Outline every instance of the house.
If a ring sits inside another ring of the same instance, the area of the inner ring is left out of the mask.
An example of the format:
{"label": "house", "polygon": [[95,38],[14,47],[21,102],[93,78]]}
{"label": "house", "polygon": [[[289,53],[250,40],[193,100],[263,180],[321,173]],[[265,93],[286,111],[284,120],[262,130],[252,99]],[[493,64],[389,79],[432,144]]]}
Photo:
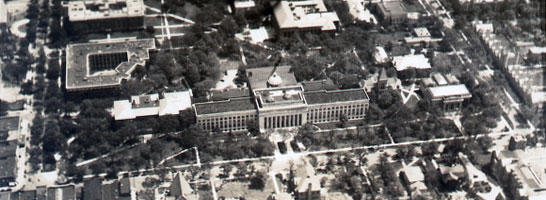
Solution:
{"label": "house", "polygon": [[297,178],[295,179],[296,189],[296,200],[320,200],[321,198],[321,191],[320,180],[318,176],[309,176],[305,178]]}
{"label": "house", "polygon": [[466,178],[466,174],[462,165],[458,164],[451,166],[439,165],[438,170],[439,175],[442,182],[448,188],[452,190],[455,190],[459,188],[464,182]]}
{"label": "house", "polygon": [[375,48],[374,55],[374,62],[377,64],[381,64],[386,63],[390,61],[389,57],[384,48],[380,46],[376,46]]}
{"label": "house", "polygon": [[413,197],[419,196],[428,195],[428,189],[426,185],[425,184],[425,176],[419,166],[406,166],[400,171],[399,176],[406,188],[409,195]]}
{"label": "house", "polygon": [[515,151],[513,150],[519,149],[524,150],[526,146],[527,142],[527,139],[522,135],[513,135],[515,136],[511,136],[509,143],[508,148],[510,151]]}
{"label": "house", "polygon": [[350,14],[356,19],[354,20],[364,21],[370,23],[377,24],[377,21],[374,15],[371,14],[369,10],[365,7],[366,1],[364,0],[347,0],[347,6],[348,4]]}
{"label": "house", "polygon": [[385,69],[381,69],[378,73],[376,70],[376,72],[370,75],[359,83],[361,87],[365,89],[367,92],[371,92],[373,88],[378,88],[380,91],[388,89],[399,89],[401,85],[401,80],[396,77],[388,77]]}
{"label": "house", "polygon": [[168,197],[174,197],[174,199],[189,200],[197,200],[199,199],[199,195],[194,191],[181,173],[177,173],[171,184],[169,188],[170,194],[168,194]]}

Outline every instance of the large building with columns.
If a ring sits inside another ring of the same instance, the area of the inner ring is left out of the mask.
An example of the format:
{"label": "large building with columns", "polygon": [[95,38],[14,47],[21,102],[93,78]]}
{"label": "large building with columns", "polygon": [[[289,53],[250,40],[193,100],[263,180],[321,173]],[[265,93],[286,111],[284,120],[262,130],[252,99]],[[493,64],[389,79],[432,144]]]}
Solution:
{"label": "large building with columns", "polygon": [[193,104],[198,124],[207,131],[219,130],[224,132],[235,131],[246,131],[248,122],[253,121],[261,131],[273,129],[298,127],[306,123],[326,123],[340,121],[343,115],[349,120],[355,120],[364,119],[369,106],[369,97],[364,89],[339,89],[329,81],[297,82],[289,66],[280,66],[276,67],[256,68],[247,70],[249,90],[248,96],[241,93],[239,88],[233,91],[240,95],[233,95],[225,99]]}

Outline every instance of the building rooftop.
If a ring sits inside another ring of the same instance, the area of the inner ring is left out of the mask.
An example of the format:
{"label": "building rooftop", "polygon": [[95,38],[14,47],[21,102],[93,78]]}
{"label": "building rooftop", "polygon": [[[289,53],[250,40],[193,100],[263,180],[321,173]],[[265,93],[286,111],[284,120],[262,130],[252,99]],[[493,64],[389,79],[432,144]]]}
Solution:
{"label": "building rooftop", "polygon": [[194,104],[195,111],[197,115],[207,114],[220,113],[230,112],[245,111],[255,111],[256,109],[254,99],[250,97],[241,97],[239,98],[234,98],[227,100],[208,102],[202,103],[198,103]]}
{"label": "building rooftop", "polygon": [[19,116],[15,116],[11,117],[0,117],[0,131],[17,131],[19,127]]}
{"label": "building rooftop", "polygon": [[160,116],[169,115],[174,115],[179,114],[179,112],[186,109],[191,108],[191,95],[190,91],[183,91],[179,92],[164,93],[160,99],[159,94],[155,94],[136,96],[132,96],[130,101],[126,100],[114,101],[114,105],[113,114],[115,119],[118,120],[135,119],[133,118],[144,116],[152,116],[156,115]]}
{"label": "building rooftop", "polygon": [[384,48],[380,46],[376,46],[375,48],[374,55],[374,59],[375,63],[379,64],[381,63],[385,63],[389,61],[389,58]]}
{"label": "building rooftop", "polygon": [[335,90],[339,89],[332,81],[331,79],[322,79],[324,80],[309,81],[305,81],[301,83],[303,87],[305,92],[315,91],[326,90]]}
{"label": "building rooftop", "polygon": [[274,8],[274,16],[277,22],[280,29],[292,29],[319,28],[323,31],[331,31],[337,29],[336,23],[340,22],[336,12],[328,12],[327,9],[322,0],[287,1],[283,0]]}
{"label": "building rooftop", "polygon": [[409,183],[420,182],[424,181],[424,175],[420,167],[418,166],[408,166],[402,169],[402,171],[404,171],[408,179]]}
{"label": "building rooftop", "polygon": [[414,28],[413,31],[417,37],[430,37],[431,35],[427,28],[425,27],[420,27],[418,28]]}
{"label": "building rooftop", "polygon": [[0,159],[0,179],[6,178],[15,177],[16,161],[15,156],[11,156],[13,157],[1,158]]}
{"label": "building rooftop", "polygon": [[89,89],[105,87],[112,87],[119,86],[122,80],[130,78],[132,72],[137,65],[145,66],[145,60],[149,59],[149,49],[155,49],[155,39],[150,39],[122,38],[124,39],[112,39],[100,40],[88,43],[72,44],[67,45],[66,50],[66,90],[72,90]]}
{"label": "building rooftop", "polygon": [[305,99],[309,105],[314,104],[319,104],[339,102],[352,101],[361,100],[365,100],[370,99],[364,89],[358,88],[360,89],[350,89],[331,91],[321,91],[305,92]]}
{"label": "building rooftop", "polygon": [[83,192],[83,199],[88,200],[102,200],[102,182],[100,179],[96,178],[93,179],[84,181]]}
{"label": "building rooftop", "polygon": [[66,187],[52,188],[48,188],[47,191],[47,200],[74,200],[76,199],[75,188],[74,186],[64,186]]}
{"label": "building rooftop", "polygon": [[290,70],[291,66],[278,66],[276,67],[271,67],[253,68],[247,69],[247,75],[250,88],[255,89],[268,88],[269,86],[268,82],[274,74],[277,78],[281,80],[279,85],[276,87],[290,86],[295,85],[298,83],[294,75]]}
{"label": "building rooftop", "polygon": [[105,184],[102,185],[102,200],[115,200],[119,199],[119,181],[116,180],[112,182]]}
{"label": "building rooftop", "polygon": [[[321,187],[320,186],[320,180],[318,176],[312,176],[305,178],[301,178],[299,182],[298,181],[297,186],[296,190],[299,192],[297,193],[306,193],[308,190],[309,189],[312,191],[320,191]],[[309,188],[310,187],[312,188]]]}
{"label": "building rooftop", "polygon": [[521,192],[529,196],[529,199],[535,199],[532,197],[546,197],[546,148],[530,148],[532,149],[509,151],[502,151],[497,153],[497,156],[500,160],[503,166],[509,171],[513,171],[514,175],[519,179],[522,185]]}
{"label": "building rooftop", "polygon": [[171,193],[171,196],[173,196],[177,198],[184,197],[181,199],[195,200],[199,199],[198,198],[194,191],[186,180],[181,173],[177,173],[177,174],[169,188]]}
{"label": "building rooftop", "polygon": [[392,16],[395,15],[407,15],[407,10],[404,6],[402,2],[403,1],[387,1],[389,2],[384,2],[378,3],[378,8],[379,6],[380,11],[386,15]]}
{"label": "building rooftop", "polygon": [[410,68],[421,69],[429,69],[432,67],[431,66],[428,59],[422,54],[414,54],[416,55],[395,56],[392,61],[397,71],[402,71]]}
{"label": "building rooftop", "polygon": [[17,142],[15,141],[2,141],[4,142],[0,142],[0,159],[3,159],[8,157],[12,157],[16,156]]}
{"label": "building rooftop", "polygon": [[69,1],[63,6],[68,7],[68,16],[70,21],[81,21],[103,19],[117,18],[134,17],[143,17],[145,13],[146,8],[142,0],[87,0],[83,1]]}
{"label": "building rooftop", "polygon": [[278,107],[305,105],[305,100],[303,96],[303,88],[300,86],[290,86],[292,87],[268,88],[254,90],[254,95],[256,98],[256,102],[259,109]]}
{"label": "building rooftop", "polygon": [[215,100],[225,100],[233,98],[242,97],[246,97],[250,96],[250,90],[249,92],[248,88],[233,88],[235,89],[220,90],[216,90],[211,92],[211,96],[210,99]]}
{"label": "building rooftop", "polygon": [[19,197],[16,199],[21,200],[35,200],[36,198],[36,191],[34,190],[31,190],[27,191],[19,191],[18,194]]}
{"label": "building rooftop", "polygon": [[255,3],[254,0],[235,0],[234,2],[234,6],[236,9],[240,9],[249,8],[255,7]]}
{"label": "building rooftop", "polygon": [[430,92],[433,98],[444,98],[454,96],[471,96],[470,92],[468,90],[464,84],[459,84],[457,85],[446,85],[442,86],[430,87],[428,89]]}

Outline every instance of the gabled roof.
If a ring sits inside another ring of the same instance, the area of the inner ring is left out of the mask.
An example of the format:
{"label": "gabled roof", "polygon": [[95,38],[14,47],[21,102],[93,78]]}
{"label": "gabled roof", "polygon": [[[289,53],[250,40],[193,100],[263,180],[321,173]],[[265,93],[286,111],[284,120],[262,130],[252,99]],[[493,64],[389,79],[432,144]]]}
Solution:
{"label": "gabled roof", "polygon": [[[318,176],[313,176],[305,178],[304,178],[300,180],[298,184],[296,189],[298,193],[304,193],[308,191],[308,189],[311,189],[311,191],[320,191],[321,187],[320,186],[320,180]],[[310,187],[312,188],[309,188]]]}
{"label": "gabled roof", "polygon": [[198,199],[193,190],[189,184],[185,179],[181,173],[177,173],[169,189],[170,189],[170,196],[173,196],[177,198],[183,197],[183,199],[190,200],[196,200]]}
{"label": "gabled roof", "polygon": [[379,77],[380,82],[382,80],[387,80],[388,78],[387,73],[386,75],[386,70],[384,69],[382,69]]}

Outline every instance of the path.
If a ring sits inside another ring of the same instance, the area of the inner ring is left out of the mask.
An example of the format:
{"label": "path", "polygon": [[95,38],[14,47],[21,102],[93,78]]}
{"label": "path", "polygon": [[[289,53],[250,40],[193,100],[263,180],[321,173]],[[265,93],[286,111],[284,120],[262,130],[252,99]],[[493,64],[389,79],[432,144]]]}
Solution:
{"label": "path", "polygon": [[20,20],[15,22],[10,26],[10,30],[12,34],[20,38],[24,38],[26,35],[26,33],[20,31],[19,27],[22,26],[26,25],[30,20],[25,18],[25,19]]}
{"label": "path", "polygon": [[[401,146],[414,145],[420,145],[428,143],[440,143],[449,141],[453,140],[473,138],[478,138],[486,136],[493,137],[503,136],[507,135],[511,135],[515,133],[514,131],[510,131],[506,132],[500,132],[484,134],[476,136],[458,136],[445,138],[441,138],[426,140],[412,141],[406,142],[375,145],[362,146],[358,147],[350,147],[334,149],[306,152],[294,153],[290,155],[280,155],[280,156],[293,157],[302,157],[310,155],[315,155],[324,154],[335,153],[359,150],[381,149],[388,148],[393,148]],[[131,171],[122,171],[117,174],[120,176],[131,174],[140,174],[149,172],[153,172],[157,170],[166,170],[164,169],[175,170],[184,169],[190,167],[198,167],[200,166],[196,163],[192,164],[187,164],[167,167],[147,169],[143,169]],[[230,164],[244,162],[260,161],[265,160],[270,160],[278,158],[279,156],[264,156],[262,157],[248,158],[229,160],[216,161],[205,163],[205,165],[217,165]],[[95,175],[87,175],[83,178],[91,178],[95,177]],[[106,172],[98,175],[102,177],[106,176]]]}

